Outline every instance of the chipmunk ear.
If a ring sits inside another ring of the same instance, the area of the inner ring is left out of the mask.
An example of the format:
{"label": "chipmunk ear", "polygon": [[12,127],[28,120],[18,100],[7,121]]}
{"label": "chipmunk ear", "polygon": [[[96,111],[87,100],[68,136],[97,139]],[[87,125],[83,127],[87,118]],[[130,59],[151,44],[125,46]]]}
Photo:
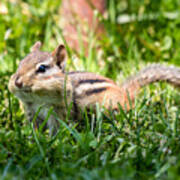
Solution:
{"label": "chipmunk ear", "polygon": [[38,41],[31,47],[31,52],[35,51],[40,49],[41,45],[41,43],[42,42]]}
{"label": "chipmunk ear", "polygon": [[60,69],[64,70],[66,61],[66,51],[65,46],[61,44],[61,45],[58,46],[52,53],[52,55],[57,66],[59,66]]}

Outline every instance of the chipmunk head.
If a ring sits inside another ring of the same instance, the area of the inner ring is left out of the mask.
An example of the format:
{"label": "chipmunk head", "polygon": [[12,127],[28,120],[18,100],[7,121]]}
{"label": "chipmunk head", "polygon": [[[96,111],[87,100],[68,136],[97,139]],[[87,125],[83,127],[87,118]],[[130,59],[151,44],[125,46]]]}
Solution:
{"label": "chipmunk head", "polygon": [[52,53],[44,52],[40,51],[41,44],[40,42],[36,42],[32,47],[31,49],[31,53],[26,56],[20,63],[18,68],[15,74],[12,75],[10,80],[9,83],[9,90],[13,93],[23,101],[34,101],[32,97],[35,95],[42,98],[51,96],[56,96],[58,92],[58,87],[60,92],[61,85],[62,86],[63,86],[65,74],[64,73],[66,55],[66,51],[64,46],[63,45],[59,45]]}

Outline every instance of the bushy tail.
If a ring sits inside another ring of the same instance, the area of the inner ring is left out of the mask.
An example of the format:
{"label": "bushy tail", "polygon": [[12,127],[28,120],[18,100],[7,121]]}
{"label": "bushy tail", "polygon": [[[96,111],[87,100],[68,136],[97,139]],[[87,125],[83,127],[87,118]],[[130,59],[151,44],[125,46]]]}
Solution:
{"label": "bushy tail", "polygon": [[169,83],[176,87],[180,87],[180,68],[172,66],[166,66],[159,64],[152,64],[141,71],[136,75],[131,77],[127,80],[125,82],[122,87],[128,92],[131,98],[133,98],[138,92],[140,88],[146,85],[156,82],[160,81],[164,81]]}

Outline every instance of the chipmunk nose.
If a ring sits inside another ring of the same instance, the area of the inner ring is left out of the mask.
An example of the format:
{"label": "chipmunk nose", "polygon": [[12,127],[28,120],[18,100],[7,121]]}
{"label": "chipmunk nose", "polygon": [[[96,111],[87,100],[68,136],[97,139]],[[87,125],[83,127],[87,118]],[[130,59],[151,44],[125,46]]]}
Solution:
{"label": "chipmunk nose", "polygon": [[19,77],[18,75],[15,80],[15,84],[18,88],[22,88],[23,83],[22,82]]}

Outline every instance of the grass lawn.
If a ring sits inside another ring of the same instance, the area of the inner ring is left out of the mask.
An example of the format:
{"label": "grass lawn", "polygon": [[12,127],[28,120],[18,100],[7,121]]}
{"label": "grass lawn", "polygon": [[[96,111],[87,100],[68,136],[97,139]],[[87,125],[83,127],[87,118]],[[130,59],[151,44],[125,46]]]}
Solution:
{"label": "grass lawn", "polygon": [[[19,62],[29,51],[31,46],[38,40],[43,42],[42,50],[51,51],[63,40],[62,32],[59,26],[60,21],[59,10],[61,5],[59,0],[0,0],[0,7],[0,179],[69,179],[83,179],[87,180],[112,179],[180,179],[180,94],[178,90],[165,83],[156,83],[144,88],[136,100],[136,107],[128,112],[122,111],[114,117],[105,118],[97,108],[96,126],[93,118],[84,117],[84,126],[80,129],[69,119],[62,121],[57,135],[52,137],[38,130],[33,130],[32,124],[28,123],[15,96],[9,93],[7,86],[10,75],[15,72]],[[138,0],[107,0],[108,13],[106,18],[102,19],[107,32],[101,40],[94,39],[93,30],[89,35],[90,48],[88,48],[89,54],[86,58],[82,47],[77,58],[71,49],[68,64],[68,69],[92,71],[108,77],[120,84],[130,75],[137,72],[148,64],[153,63],[172,64],[180,67],[180,0]],[[98,52],[93,48],[97,43],[101,48]]]}

